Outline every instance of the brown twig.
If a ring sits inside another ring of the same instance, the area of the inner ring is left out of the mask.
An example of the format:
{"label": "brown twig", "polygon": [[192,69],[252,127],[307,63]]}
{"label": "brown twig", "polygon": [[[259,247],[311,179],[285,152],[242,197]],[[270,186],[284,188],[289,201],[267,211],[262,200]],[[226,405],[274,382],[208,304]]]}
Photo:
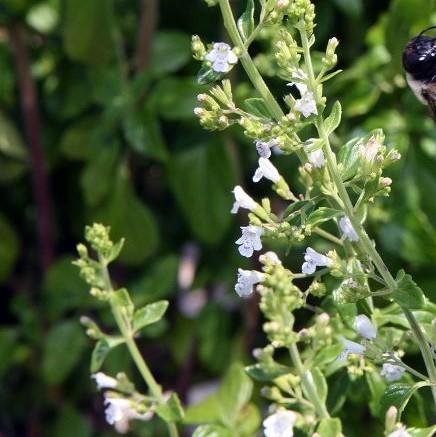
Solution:
{"label": "brown twig", "polygon": [[19,84],[21,107],[25,125],[27,140],[29,145],[31,158],[33,182],[33,188],[37,211],[37,228],[41,267],[44,273],[53,261],[54,252],[53,239],[53,229],[52,206],[44,149],[41,138],[41,126],[36,87],[31,74],[31,69],[28,50],[25,43],[25,29],[19,24],[13,24],[8,29],[14,57]]}
{"label": "brown twig", "polygon": [[140,27],[138,33],[135,66],[136,75],[137,74],[144,70],[148,66],[150,59],[150,55],[153,38],[157,23],[158,17],[158,0],[141,0]]}

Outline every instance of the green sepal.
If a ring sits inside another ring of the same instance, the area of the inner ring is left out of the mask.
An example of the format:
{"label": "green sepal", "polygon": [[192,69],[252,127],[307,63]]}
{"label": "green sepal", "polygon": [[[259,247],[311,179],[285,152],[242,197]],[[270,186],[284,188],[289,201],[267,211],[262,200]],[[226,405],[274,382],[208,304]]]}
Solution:
{"label": "green sepal", "polygon": [[206,85],[217,81],[223,78],[225,74],[218,72],[214,71],[209,65],[205,64],[204,64],[199,71],[197,75],[197,83],[201,85]]}

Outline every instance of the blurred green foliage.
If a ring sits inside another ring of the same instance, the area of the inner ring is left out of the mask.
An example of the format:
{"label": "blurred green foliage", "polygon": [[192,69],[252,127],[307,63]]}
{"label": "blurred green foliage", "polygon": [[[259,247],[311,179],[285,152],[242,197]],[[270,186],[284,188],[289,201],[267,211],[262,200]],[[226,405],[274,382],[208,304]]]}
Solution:
{"label": "blurred green foliage", "polygon": [[[104,423],[102,403],[89,378],[90,346],[79,323],[79,315],[99,313],[109,331],[113,325],[111,318],[89,295],[71,263],[74,243],[81,239],[83,225],[97,220],[111,226],[114,239],[126,237],[126,246],[112,275],[129,288],[137,305],[167,297],[172,301],[167,319],[144,330],[146,334],[139,344],[163,386],[177,390],[185,399],[189,386],[223,376],[234,359],[249,362],[250,349],[262,342],[256,305],[238,302],[232,291],[236,269],[248,263],[239,259],[234,243],[238,225],[229,213],[232,203],[231,187],[249,180],[256,157],[254,148],[243,140],[238,132],[211,135],[200,128],[193,113],[196,95],[205,89],[194,81],[198,66],[190,58],[190,33],[197,33],[210,40],[220,40],[223,32],[217,12],[200,1],[178,2],[171,0],[132,2],[113,0],[2,0],[0,7],[0,182],[3,191],[0,216],[0,279],[2,286],[0,341],[0,432],[8,436],[36,435],[69,436],[113,435]],[[436,202],[436,129],[426,110],[406,87],[400,60],[403,47],[412,36],[436,21],[435,5],[433,0],[325,0],[317,2],[319,48],[333,35],[340,39],[339,56],[343,73],[333,80],[326,94],[342,102],[344,117],[335,139],[337,145],[380,126],[386,131],[388,143],[400,149],[404,159],[390,170],[394,183],[391,197],[370,210],[370,230],[393,269],[405,267],[430,297],[436,302]],[[37,105],[42,121],[42,134],[54,208],[53,221],[55,261],[44,274],[40,269],[41,250],[36,239],[37,211],[33,194],[32,164],[20,103],[21,89],[13,54],[12,28],[23,31],[38,95]],[[379,424],[366,424],[365,392],[383,393],[382,381],[350,380],[344,372],[330,382],[329,407],[344,418],[346,436],[357,436],[362,423],[375,433]],[[197,317],[187,317],[181,310],[177,271],[182,245],[194,241],[201,253],[193,289],[203,289],[208,298]],[[407,414],[409,424],[419,426],[424,422],[425,399],[415,397]],[[107,372],[131,368],[126,353],[117,349],[108,357]],[[280,158],[278,165],[297,187],[297,173],[288,159]],[[234,94],[239,101],[253,96],[242,75]],[[138,435],[163,435],[158,423],[137,426]],[[301,248],[289,254],[289,264],[297,266],[301,259]],[[258,425],[259,419],[254,412],[246,425],[248,433]],[[266,73],[275,67],[262,59],[257,60]],[[281,94],[286,93],[285,83],[270,83]],[[376,403],[368,406],[381,419]],[[230,417],[215,418],[218,427]],[[157,13],[145,5],[156,4]],[[234,2],[241,9],[244,2]],[[158,343],[152,338],[162,335]]]}

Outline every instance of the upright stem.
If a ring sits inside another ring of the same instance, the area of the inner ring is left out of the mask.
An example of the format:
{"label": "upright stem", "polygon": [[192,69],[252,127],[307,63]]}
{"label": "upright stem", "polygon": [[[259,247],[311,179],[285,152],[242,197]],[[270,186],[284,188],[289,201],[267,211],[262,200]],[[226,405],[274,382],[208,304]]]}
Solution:
{"label": "upright stem", "polygon": [[[159,404],[165,404],[165,400],[160,385],[157,383],[148,366],[144,360],[133,338],[132,332],[128,322],[125,319],[119,308],[111,303],[111,309],[118,327],[124,339],[130,354],[135,364],[153,396]],[[105,283],[105,287],[108,292],[113,292],[113,289],[106,263],[100,256],[99,260],[102,267],[103,278]],[[167,423],[168,430],[170,437],[178,437],[178,431],[176,425],[173,423]]]}
{"label": "upright stem", "polygon": [[[396,282],[389,270],[370,239],[361,223],[354,213],[354,209],[350,198],[341,177],[337,164],[335,155],[332,150],[322,115],[319,115],[317,120],[316,127],[320,137],[323,140],[328,170],[333,180],[344,208],[344,211],[350,220],[359,237],[358,243],[362,251],[370,258],[391,291],[396,290]],[[414,334],[421,352],[428,374],[430,382],[436,384],[436,370],[429,345],[412,311],[406,308],[402,307],[404,313]],[[314,73],[312,65],[307,35],[305,30],[300,30],[300,34],[304,53],[309,82],[309,87],[317,98],[316,93],[316,85]],[[432,385],[432,393],[436,404],[436,385]]]}

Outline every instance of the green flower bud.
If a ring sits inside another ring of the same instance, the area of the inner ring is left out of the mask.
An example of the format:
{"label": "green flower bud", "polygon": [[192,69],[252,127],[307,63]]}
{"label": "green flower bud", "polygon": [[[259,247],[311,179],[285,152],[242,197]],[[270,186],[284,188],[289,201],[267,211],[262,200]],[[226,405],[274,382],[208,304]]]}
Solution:
{"label": "green flower bud", "polygon": [[206,55],[207,51],[205,46],[198,35],[193,35],[191,41],[191,47],[193,55],[193,58],[199,61],[203,61]]}

